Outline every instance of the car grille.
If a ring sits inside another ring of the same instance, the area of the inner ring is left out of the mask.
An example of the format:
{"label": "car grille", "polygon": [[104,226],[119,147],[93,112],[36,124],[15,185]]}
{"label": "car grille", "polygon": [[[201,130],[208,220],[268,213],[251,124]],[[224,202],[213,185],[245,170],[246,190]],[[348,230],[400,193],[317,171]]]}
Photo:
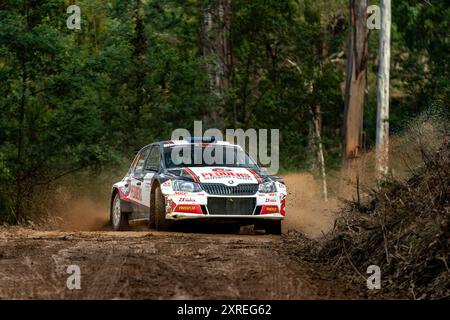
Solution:
{"label": "car grille", "polygon": [[209,214],[212,215],[252,215],[256,204],[256,198],[239,198],[223,197],[225,198],[217,197],[208,197],[207,205]]}
{"label": "car grille", "polygon": [[203,189],[209,194],[214,195],[255,195],[258,190],[258,184],[242,184],[235,186],[228,186],[224,184],[212,183],[207,183],[202,185]]}

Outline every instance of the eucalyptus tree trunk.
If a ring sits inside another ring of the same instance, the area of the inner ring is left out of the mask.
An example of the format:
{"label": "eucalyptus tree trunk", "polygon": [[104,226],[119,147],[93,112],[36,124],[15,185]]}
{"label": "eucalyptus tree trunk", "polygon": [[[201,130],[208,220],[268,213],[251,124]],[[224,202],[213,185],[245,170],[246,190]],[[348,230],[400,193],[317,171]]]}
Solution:
{"label": "eucalyptus tree trunk", "polygon": [[135,0],[133,15],[135,25],[134,28],[134,36],[132,40],[133,52],[132,57],[135,70],[134,88],[135,92],[134,108],[132,111],[134,116],[131,124],[131,130],[134,130],[140,119],[141,110],[144,103],[145,89],[145,80],[146,72],[143,67],[144,63],[147,44],[144,28],[145,28],[145,22],[143,21],[142,10],[143,5],[142,0]]}
{"label": "eucalyptus tree trunk", "polygon": [[[18,125],[17,156],[16,163],[17,169],[15,173],[16,192],[15,199],[14,218],[16,223],[20,223],[23,218],[24,204],[23,206],[25,189],[24,182],[24,172],[25,146],[25,127],[27,107],[28,72],[27,65],[28,55],[26,52],[22,52],[19,59],[21,67],[21,93],[20,104],[18,110]],[[27,2],[23,2],[23,8],[26,24],[26,30],[30,31],[29,7]]]}
{"label": "eucalyptus tree trunk", "polygon": [[319,162],[322,181],[322,189],[323,197],[324,201],[328,201],[328,194],[327,179],[324,156],[321,133],[321,115],[320,106],[317,105],[314,109],[311,109],[312,116],[313,120],[314,133],[315,137],[315,143],[317,154],[318,164]]}
{"label": "eucalyptus tree trunk", "polygon": [[355,158],[359,157],[362,147],[362,139],[364,99],[366,86],[368,51],[367,5],[367,0],[350,0],[350,17],[349,21],[350,27],[350,31],[348,43],[346,84],[345,91],[345,108],[344,113],[342,163],[344,171],[350,169],[351,171],[351,164]]}
{"label": "eucalyptus tree trunk", "polygon": [[349,33],[347,53],[347,63],[346,76],[344,117],[342,135],[342,153],[341,184],[339,189],[341,196],[346,197],[353,193],[353,187],[357,185],[358,179],[361,173],[360,164],[358,160],[363,150],[363,117],[365,94],[367,78],[368,44],[367,9],[368,4],[366,0],[349,0],[349,9],[350,13],[349,22]]}
{"label": "eucalyptus tree trunk", "polygon": [[226,93],[230,85],[231,74],[233,66],[233,60],[231,34],[232,0],[213,0],[206,7],[202,8],[202,15],[203,21],[201,29],[202,41],[202,52],[205,59],[205,65],[209,80],[209,86],[212,93],[217,97],[220,102],[217,108],[211,112],[210,116],[215,123],[226,107]]}
{"label": "eucalyptus tree trunk", "polygon": [[219,87],[221,92],[223,93],[229,88],[232,65],[231,37],[231,26],[232,4],[231,0],[220,0],[219,2],[218,15],[218,26],[219,24],[218,33],[217,46],[218,52],[219,74],[220,72],[219,83]]}
{"label": "eucalyptus tree trunk", "polygon": [[379,59],[379,65],[377,81],[377,109],[376,154],[376,171],[378,179],[382,179],[388,172],[389,131],[389,94],[390,72],[390,55],[391,21],[391,0],[381,0],[381,25],[380,36]]}

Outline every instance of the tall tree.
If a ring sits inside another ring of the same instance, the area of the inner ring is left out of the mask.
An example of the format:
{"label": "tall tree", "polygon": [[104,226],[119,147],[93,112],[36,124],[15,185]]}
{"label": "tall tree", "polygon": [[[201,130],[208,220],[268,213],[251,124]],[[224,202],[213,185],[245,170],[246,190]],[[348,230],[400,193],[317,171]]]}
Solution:
{"label": "tall tree", "polygon": [[226,95],[230,85],[231,77],[233,66],[233,55],[231,41],[232,4],[232,0],[213,0],[202,6],[201,13],[203,20],[200,31],[201,37],[202,53],[205,59],[206,70],[209,78],[209,86],[211,91],[218,99],[219,103],[210,115],[214,124],[217,125],[219,116],[223,113],[227,103]]}
{"label": "tall tree", "polygon": [[145,65],[145,56],[148,44],[146,38],[144,30],[144,23],[142,15],[142,0],[135,0],[133,11],[133,17],[135,25],[134,28],[134,36],[132,41],[133,51],[132,56],[134,67],[135,76],[134,80],[135,100],[132,112],[134,115],[130,124],[130,128],[132,131],[139,122],[142,106],[145,101],[145,78],[146,74]]}
{"label": "tall tree", "polygon": [[315,108],[311,108],[312,120],[314,129],[315,137],[315,142],[317,150],[317,159],[320,165],[320,169],[322,180],[322,189],[323,197],[324,201],[328,201],[328,195],[327,178],[325,165],[325,161],[323,147],[321,129],[322,118],[319,104],[314,107]]}
{"label": "tall tree", "polygon": [[[17,55],[19,61],[21,73],[20,77],[21,85],[21,94],[18,112],[18,130],[17,153],[16,187],[15,210],[14,209],[16,223],[19,223],[22,217],[23,206],[22,201],[24,195],[23,174],[24,176],[23,167],[23,162],[25,147],[25,117],[27,106],[27,90],[28,72],[27,63],[29,58],[25,49]],[[30,25],[29,8],[27,1],[23,2],[24,28],[25,32],[29,32],[31,27]]]}
{"label": "tall tree", "polygon": [[390,63],[391,19],[391,0],[381,0],[381,25],[380,36],[379,59],[379,65],[377,83],[377,114],[376,149],[376,169],[378,178],[381,178],[388,173],[388,159],[389,137],[389,95],[390,73]]}
{"label": "tall tree", "polygon": [[350,12],[349,21],[350,27],[348,43],[346,77],[344,118],[343,133],[343,144],[342,161],[344,170],[350,169],[352,160],[358,157],[362,148],[363,118],[364,102],[367,77],[368,43],[367,12],[367,0],[350,0],[349,6]]}

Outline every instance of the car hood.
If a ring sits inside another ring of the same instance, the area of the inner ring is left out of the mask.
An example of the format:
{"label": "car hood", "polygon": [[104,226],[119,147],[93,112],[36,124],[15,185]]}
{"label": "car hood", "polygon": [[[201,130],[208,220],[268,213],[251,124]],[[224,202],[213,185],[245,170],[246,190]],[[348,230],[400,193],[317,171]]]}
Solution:
{"label": "car hood", "polygon": [[263,182],[263,179],[258,172],[252,169],[248,168],[215,167],[187,167],[183,169],[186,173],[192,177],[193,181],[201,183],[222,183],[226,185],[232,186],[242,184],[244,183],[249,184],[255,184]]}

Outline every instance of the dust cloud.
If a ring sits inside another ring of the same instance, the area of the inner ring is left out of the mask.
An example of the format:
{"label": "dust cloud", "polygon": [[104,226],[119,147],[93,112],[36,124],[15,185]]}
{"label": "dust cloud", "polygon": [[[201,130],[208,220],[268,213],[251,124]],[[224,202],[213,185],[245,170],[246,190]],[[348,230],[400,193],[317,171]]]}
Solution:
{"label": "dust cloud", "polygon": [[[407,129],[400,134],[392,134],[389,139],[389,171],[386,179],[393,180],[406,181],[422,166],[424,157],[430,156],[438,151],[442,144],[449,137],[449,125],[444,116],[438,112],[429,111],[408,122]],[[340,177],[335,181],[331,182],[336,184],[334,187],[340,199],[345,199],[351,201],[356,201],[359,196],[362,203],[370,198],[373,191],[377,186],[376,169],[376,151],[373,147],[372,149],[367,150],[354,160],[351,166],[350,174],[339,173]]]}
{"label": "dust cloud", "polygon": [[332,198],[325,202],[322,198],[320,189],[318,183],[310,173],[291,173],[283,176],[287,187],[288,195],[286,199],[286,218],[283,224],[283,231],[295,230],[303,232],[307,236],[312,238],[317,237],[330,230],[333,226],[335,218],[335,213],[339,206],[338,200]]}
{"label": "dust cloud", "polygon": [[[309,237],[316,237],[328,231],[333,227],[335,219],[341,207],[345,205],[342,199],[349,201],[355,201],[359,198],[362,203],[369,199],[373,190],[376,186],[375,167],[375,150],[371,149],[365,152],[354,162],[351,176],[342,176],[343,172],[329,172],[328,179],[329,193],[336,196],[327,202],[322,200],[320,185],[320,180],[314,179],[314,176],[308,173],[291,173],[283,176],[287,185],[288,195],[286,201],[286,219],[283,227],[285,232],[291,229],[300,231]],[[391,134],[389,152],[389,179],[407,180],[423,162],[423,157],[433,154],[438,150],[444,140],[448,138],[449,126],[443,115],[438,112],[430,111],[423,114],[407,123],[408,129],[397,135]]]}
{"label": "dust cloud", "polygon": [[109,213],[108,202],[105,200],[92,199],[86,196],[82,197],[73,198],[66,202],[62,210],[61,221],[59,224],[59,229],[66,231],[89,231],[108,230]]}
{"label": "dust cloud", "polygon": [[[321,197],[321,193],[317,182],[311,174],[305,173],[291,173],[283,176],[287,185],[288,195],[286,205],[286,218],[283,224],[283,231],[295,230],[303,232],[309,237],[316,237],[327,231],[333,226],[334,218],[333,212],[338,208],[338,201],[334,199],[324,202]],[[100,199],[86,195],[72,196],[68,194],[60,197],[59,205],[56,211],[60,212],[58,221],[53,223],[54,229],[58,229],[64,231],[92,231],[109,230],[109,200],[103,197]]]}
{"label": "dust cloud", "polygon": [[[327,202],[322,201],[321,192],[317,179],[316,181],[311,173],[290,173],[283,176],[287,185],[288,195],[286,201],[286,218],[283,223],[283,231],[295,230],[303,232],[309,237],[316,237],[326,232],[333,226],[334,218],[334,213],[338,207],[338,200],[332,198]],[[50,216],[54,217],[56,212],[57,219],[51,219],[46,221],[45,228],[56,229],[63,231],[93,231],[110,230],[109,223],[109,201],[108,197],[100,192],[91,192],[88,194],[76,194],[68,190],[62,190],[56,193],[56,198],[48,208],[51,212]]]}

